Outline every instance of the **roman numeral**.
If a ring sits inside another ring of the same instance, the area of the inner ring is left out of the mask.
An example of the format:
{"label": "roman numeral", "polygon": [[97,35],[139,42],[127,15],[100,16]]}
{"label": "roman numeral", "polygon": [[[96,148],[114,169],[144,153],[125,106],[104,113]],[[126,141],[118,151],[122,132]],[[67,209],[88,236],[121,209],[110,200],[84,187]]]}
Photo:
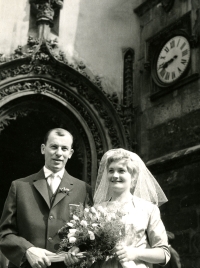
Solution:
{"label": "roman numeral", "polygon": [[162,68],[164,64],[163,63],[158,66],[158,70]]}
{"label": "roman numeral", "polygon": [[180,48],[182,50],[186,44],[185,41]]}
{"label": "roman numeral", "polygon": [[184,65],[186,65],[187,61],[186,59],[181,59],[181,63]]}
{"label": "roman numeral", "polygon": [[175,79],[176,77],[175,72],[172,72],[172,79]]}
{"label": "roman numeral", "polygon": [[178,70],[180,74],[182,71],[178,66]]}
{"label": "roman numeral", "polygon": [[171,48],[175,47],[175,40],[172,40],[170,43]]}
{"label": "roman numeral", "polygon": [[180,40],[179,38],[177,45],[178,48],[180,41]]}
{"label": "roman numeral", "polygon": [[166,57],[165,56],[161,56],[160,59],[165,59]]}
{"label": "roman numeral", "polygon": [[165,76],[165,80],[169,80],[170,74],[168,71]]}
{"label": "roman numeral", "polygon": [[166,51],[167,54],[169,52],[169,48],[167,47],[166,46],[164,50]]}
{"label": "roman numeral", "polygon": [[163,68],[160,73],[161,77],[165,77],[164,76],[166,72],[165,68],[164,70]]}
{"label": "roman numeral", "polygon": [[186,51],[185,49],[182,53],[182,56],[186,56],[188,53],[189,52],[187,48]]}

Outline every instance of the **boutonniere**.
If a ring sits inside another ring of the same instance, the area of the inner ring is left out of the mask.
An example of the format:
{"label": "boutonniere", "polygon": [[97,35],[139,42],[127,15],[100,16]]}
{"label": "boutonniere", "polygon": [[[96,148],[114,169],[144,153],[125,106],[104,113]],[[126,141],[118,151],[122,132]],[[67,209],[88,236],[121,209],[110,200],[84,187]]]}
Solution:
{"label": "boutonniere", "polygon": [[69,189],[65,187],[60,187],[59,190],[59,192],[63,193],[67,193],[65,194],[69,195],[70,189]]}

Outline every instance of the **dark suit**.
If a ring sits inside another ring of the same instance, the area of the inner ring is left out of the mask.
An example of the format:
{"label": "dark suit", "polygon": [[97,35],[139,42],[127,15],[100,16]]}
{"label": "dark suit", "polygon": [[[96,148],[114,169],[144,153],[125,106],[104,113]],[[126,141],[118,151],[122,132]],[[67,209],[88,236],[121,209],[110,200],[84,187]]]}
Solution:
{"label": "dark suit", "polygon": [[28,177],[13,181],[6,201],[0,224],[0,230],[1,234],[0,247],[4,255],[10,260],[10,264],[19,267],[23,259],[25,253],[28,248],[33,246],[43,248],[53,252],[56,252],[58,248],[60,239],[58,235],[58,231],[69,219],[69,204],[89,203],[92,198],[91,187],[85,183],[71,176],[65,171],[59,188],[64,187],[69,189],[68,193],[58,192],[52,205],[50,204],[50,200],[47,183],[42,168],[39,172]]}

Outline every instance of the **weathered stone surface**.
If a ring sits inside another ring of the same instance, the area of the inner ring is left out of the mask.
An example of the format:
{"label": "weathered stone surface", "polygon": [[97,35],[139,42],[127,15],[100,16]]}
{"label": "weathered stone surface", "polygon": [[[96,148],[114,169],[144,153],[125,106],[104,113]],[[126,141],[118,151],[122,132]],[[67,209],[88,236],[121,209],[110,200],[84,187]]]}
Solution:
{"label": "weathered stone surface", "polygon": [[176,213],[172,215],[163,215],[162,218],[167,230],[173,232],[179,231],[182,230],[186,230],[190,228],[194,229],[198,227],[198,218],[196,210],[192,209],[182,212],[178,213]]}
{"label": "weathered stone surface", "polygon": [[200,110],[198,110],[193,112],[179,118],[174,119],[159,125],[154,128],[149,129],[149,143],[152,159],[168,153],[174,152],[181,149],[196,145],[200,143]]}

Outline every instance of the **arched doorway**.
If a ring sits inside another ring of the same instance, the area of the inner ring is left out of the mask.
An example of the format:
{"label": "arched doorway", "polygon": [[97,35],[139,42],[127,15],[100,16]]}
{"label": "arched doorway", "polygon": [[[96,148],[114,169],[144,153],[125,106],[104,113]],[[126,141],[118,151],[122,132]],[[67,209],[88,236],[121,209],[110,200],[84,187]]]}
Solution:
{"label": "arched doorway", "polygon": [[61,54],[55,55],[49,47],[47,43],[38,47],[31,57],[26,54],[19,58],[6,62],[0,66],[0,145],[2,149],[0,153],[0,169],[3,179],[0,180],[1,189],[6,194],[1,197],[1,208],[5,198],[10,182],[15,179],[19,178],[38,171],[43,165],[43,159],[40,153],[40,147],[44,135],[50,128],[57,127],[63,127],[69,130],[73,134],[74,138],[75,153],[67,166],[69,173],[89,183],[94,190],[98,165],[103,153],[109,149],[118,147],[129,148],[130,145],[128,141],[129,136],[128,125],[129,120],[123,106],[120,104],[116,92],[111,95],[107,93],[102,89],[100,81],[98,77],[93,78],[87,74],[85,65],[80,64],[76,67],[68,64]]}
{"label": "arched doorway", "polygon": [[70,131],[74,137],[74,155],[67,164],[67,170],[71,175],[83,180],[86,180],[85,175],[85,167],[86,151],[84,137],[80,138],[81,131],[81,127],[71,112],[54,100],[41,95],[35,95],[31,96],[25,96],[11,101],[3,107],[4,112],[7,119],[5,127],[0,134],[0,167],[2,179],[0,181],[1,192],[0,203],[0,211],[2,211],[3,206],[11,181],[31,174],[39,171],[45,163],[40,151],[40,147],[43,142],[43,137],[48,130],[55,127],[62,127]]}

